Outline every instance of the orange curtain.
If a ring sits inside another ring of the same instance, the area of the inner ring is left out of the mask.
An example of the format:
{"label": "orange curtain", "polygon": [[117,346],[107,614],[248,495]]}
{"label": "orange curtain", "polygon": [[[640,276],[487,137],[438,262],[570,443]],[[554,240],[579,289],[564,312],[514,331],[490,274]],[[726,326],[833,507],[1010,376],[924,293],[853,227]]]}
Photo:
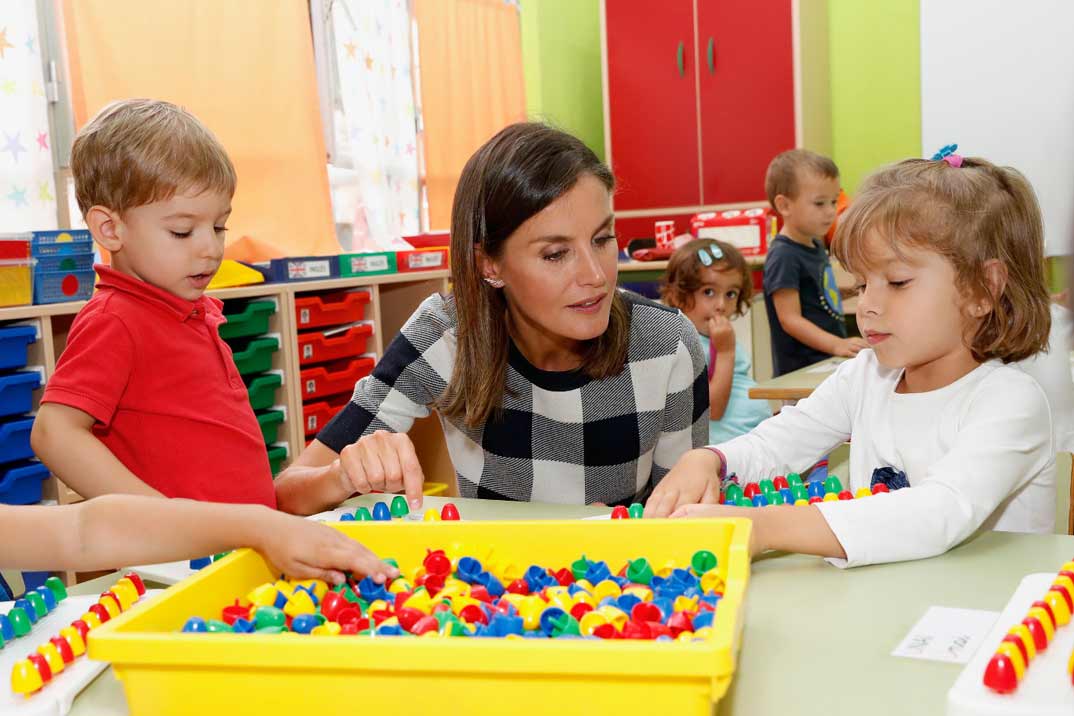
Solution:
{"label": "orange curtain", "polygon": [[149,97],[171,101],[193,112],[221,139],[237,169],[238,186],[229,223],[229,257],[256,260],[286,255],[327,254],[339,252],[332,219],[323,132],[320,120],[308,5],[304,0],[184,0],[177,2],[147,2],[143,0],[62,0],[76,127],[81,127],[103,106],[116,98]]}
{"label": "orange curtain", "polygon": [[519,12],[517,5],[499,0],[416,0],[414,9],[418,27],[422,110],[424,122],[425,171],[431,230],[449,229],[451,206],[456,185],[465,162],[480,145],[505,125],[526,119]]}

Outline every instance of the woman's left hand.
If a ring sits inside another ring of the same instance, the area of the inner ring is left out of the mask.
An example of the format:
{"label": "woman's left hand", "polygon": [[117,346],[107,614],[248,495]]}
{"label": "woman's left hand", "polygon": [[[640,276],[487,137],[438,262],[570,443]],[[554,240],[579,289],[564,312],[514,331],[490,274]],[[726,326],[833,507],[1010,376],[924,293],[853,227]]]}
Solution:
{"label": "woman's left hand", "polygon": [[721,465],[720,457],[711,451],[703,449],[695,449],[684,454],[672,469],[660,482],[653,491],[646,503],[644,514],[645,518],[666,517],[683,505],[698,503],[714,504],[719,500],[719,476]]}

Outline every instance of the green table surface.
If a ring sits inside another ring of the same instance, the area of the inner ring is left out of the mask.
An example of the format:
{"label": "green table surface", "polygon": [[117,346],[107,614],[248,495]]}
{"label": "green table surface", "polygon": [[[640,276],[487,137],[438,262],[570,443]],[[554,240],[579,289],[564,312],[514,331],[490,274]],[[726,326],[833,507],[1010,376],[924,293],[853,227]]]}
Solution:
{"label": "green table surface", "polygon": [[[927,560],[840,570],[815,557],[771,553],[754,562],[745,605],[745,622],[742,646],[730,691],[718,705],[717,713],[756,716],[825,715],[944,714],[948,690],[963,666],[894,657],[889,654],[931,605],[1001,611],[1025,574],[1056,571],[1063,562],[1074,558],[1074,536],[983,532],[945,555]],[[425,497],[426,509],[455,501],[463,519],[572,519],[609,512],[606,508]],[[106,670],[76,698],[70,716],[119,716],[129,714],[122,690],[110,668]],[[71,593],[97,593],[114,582],[115,574],[73,586]],[[370,506],[386,496],[368,495],[350,500],[347,504]]]}

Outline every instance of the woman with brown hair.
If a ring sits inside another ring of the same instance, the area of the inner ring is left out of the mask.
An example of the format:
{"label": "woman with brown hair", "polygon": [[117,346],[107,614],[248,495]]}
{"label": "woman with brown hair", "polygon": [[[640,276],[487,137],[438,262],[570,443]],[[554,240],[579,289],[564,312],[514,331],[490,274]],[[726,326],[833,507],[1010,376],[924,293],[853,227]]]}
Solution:
{"label": "woman with brown hair", "polygon": [[438,411],[462,496],[565,503],[625,503],[644,500],[683,453],[706,442],[708,409],[706,369],[695,330],[682,313],[617,289],[617,252],[610,201],[615,182],[608,168],[577,138],[542,124],[522,123],[506,127],[473,155],[462,172],[452,211],[451,254],[453,294],[426,299],[386,350],[372,375],[358,382],[352,400],[276,482],[280,509],[309,514],[334,506],[356,492],[405,490],[413,509],[420,506],[423,476],[407,432],[416,419]]}

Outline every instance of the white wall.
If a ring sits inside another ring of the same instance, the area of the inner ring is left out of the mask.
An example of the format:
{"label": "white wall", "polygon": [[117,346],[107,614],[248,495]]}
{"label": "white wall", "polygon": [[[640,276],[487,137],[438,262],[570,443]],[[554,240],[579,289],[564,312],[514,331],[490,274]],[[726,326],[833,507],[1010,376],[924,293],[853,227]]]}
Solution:
{"label": "white wall", "polygon": [[960,154],[978,156],[1019,169],[1029,178],[1038,195],[1044,215],[1046,251],[1049,255],[1070,254],[1074,248],[1074,3],[1070,0],[920,0],[921,39],[922,155],[929,156],[943,145],[958,142]]}

